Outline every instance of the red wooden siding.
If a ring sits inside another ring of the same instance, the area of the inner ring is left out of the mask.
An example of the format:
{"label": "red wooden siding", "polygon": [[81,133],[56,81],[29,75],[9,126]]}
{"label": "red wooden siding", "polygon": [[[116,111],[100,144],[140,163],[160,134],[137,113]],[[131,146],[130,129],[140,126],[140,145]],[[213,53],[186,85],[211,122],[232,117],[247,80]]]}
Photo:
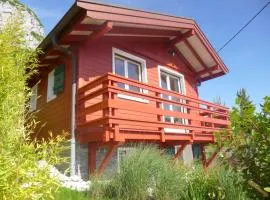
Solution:
{"label": "red wooden siding", "polygon": [[[71,63],[70,59],[62,59],[57,60],[51,67],[42,67],[40,70],[40,82],[38,88],[38,94],[39,98],[37,102],[37,118],[40,122],[36,130],[36,134],[38,134],[38,138],[45,137],[47,136],[49,131],[52,131],[54,135],[61,133],[63,131],[70,131],[70,126],[71,94],[71,68],[70,63]],[[60,94],[54,99],[48,102],[47,101],[47,93],[48,73],[52,71],[58,64],[62,64],[65,63],[65,81],[64,92]]]}
{"label": "red wooden siding", "polygon": [[195,76],[184,64],[177,56],[171,56],[167,50],[169,46],[168,41],[161,38],[145,38],[113,37],[104,37],[98,41],[92,43],[80,49],[79,60],[79,87],[83,85],[97,77],[102,75],[108,72],[112,72],[112,48],[114,47],[127,52],[134,55],[142,58],[146,60],[147,67],[148,83],[155,86],[159,86],[159,81],[157,65],[167,66],[181,73],[185,76],[186,86],[187,95],[197,97],[197,92],[195,88],[196,83]]}
{"label": "red wooden siding", "polygon": [[[107,37],[99,40],[99,41],[91,43],[90,45],[80,49],[79,58],[79,88],[87,83],[108,72],[112,72],[112,49],[113,47],[134,55],[146,60],[147,74],[148,84],[159,87],[158,65],[166,66],[177,71],[185,76],[186,95],[193,97],[197,97],[196,82],[195,76],[190,71],[177,56],[171,56],[167,51],[169,45],[166,40],[159,38],[138,38],[116,37]],[[148,120],[155,116],[155,115],[132,111],[123,110],[118,113],[123,117],[127,117],[131,119],[136,119],[139,117],[143,120]],[[92,120],[101,116],[102,112],[98,111],[89,115],[84,119],[79,117],[78,120]],[[81,106],[89,106],[102,100],[101,96],[87,101],[85,105],[78,105]],[[150,104],[154,104],[154,102],[150,102]]]}

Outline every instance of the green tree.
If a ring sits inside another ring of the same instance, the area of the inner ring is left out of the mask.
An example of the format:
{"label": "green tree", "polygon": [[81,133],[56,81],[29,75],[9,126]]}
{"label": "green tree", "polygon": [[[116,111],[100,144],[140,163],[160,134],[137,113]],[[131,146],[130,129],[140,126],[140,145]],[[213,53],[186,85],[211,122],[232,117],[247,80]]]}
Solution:
{"label": "green tree", "polygon": [[58,186],[58,182],[49,176],[49,171],[48,167],[39,167],[37,161],[44,160],[51,164],[55,164],[62,160],[57,156],[63,149],[61,142],[64,140],[62,136],[41,141],[36,141],[29,138],[31,134],[34,122],[29,116],[27,112],[29,106],[25,104],[28,100],[31,94],[27,84],[32,75],[36,74],[37,58],[38,52],[28,49],[24,39],[24,33],[21,31],[19,23],[14,23],[10,22],[4,29],[0,30],[0,139],[0,199],[6,200],[21,199],[52,199],[52,193]]}
{"label": "green tree", "polygon": [[[224,142],[232,165],[238,170],[242,171],[247,182],[254,187],[249,191],[256,196],[252,198],[261,198],[262,194],[257,193],[258,191],[262,193],[262,189],[270,185],[270,97],[265,97],[262,105],[261,106],[261,112],[256,112],[256,108],[243,88],[241,90],[237,92],[237,96],[235,101],[235,105],[232,109],[231,116],[231,126],[232,130],[229,138]],[[257,183],[259,187],[255,187]]]}

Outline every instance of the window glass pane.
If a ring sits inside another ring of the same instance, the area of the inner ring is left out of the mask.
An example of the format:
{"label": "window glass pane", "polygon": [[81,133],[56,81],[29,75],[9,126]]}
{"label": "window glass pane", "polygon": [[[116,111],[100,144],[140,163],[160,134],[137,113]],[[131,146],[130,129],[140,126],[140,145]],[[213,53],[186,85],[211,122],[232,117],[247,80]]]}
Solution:
{"label": "window glass pane", "polygon": [[162,98],[165,99],[170,100],[170,96],[165,94],[162,94]]}
{"label": "window glass pane", "polygon": [[30,107],[29,111],[33,111],[36,110],[37,102],[37,91],[38,85],[34,85],[36,86],[32,87],[31,92],[30,103]]}
{"label": "window glass pane", "polygon": [[125,76],[125,73],[124,60],[117,57],[115,59],[115,73],[122,76]]}
{"label": "window glass pane", "polygon": [[166,122],[171,122],[171,117],[167,116],[164,117],[165,121]]}
{"label": "window glass pane", "polygon": [[[127,61],[128,67],[128,78],[135,79],[133,80],[141,81],[140,67],[141,67],[140,65],[129,61]],[[140,88],[135,86],[129,85],[129,89],[133,91],[140,92]]]}
{"label": "window glass pane", "polygon": [[134,79],[135,80],[140,81],[140,65],[133,63],[128,61],[128,78]]}
{"label": "window glass pane", "polygon": [[161,87],[164,89],[168,89],[166,78],[166,75],[163,73],[161,73]]}
{"label": "window glass pane", "polygon": [[170,86],[171,90],[176,92],[180,92],[179,85],[179,79],[175,77],[170,76]]}
{"label": "window glass pane", "polygon": [[180,102],[180,98],[173,96],[172,95],[171,100],[176,102]]}
{"label": "window glass pane", "polygon": [[177,124],[184,124],[183,121],[183,119],[181,118],[175,118],[174,116],[174,123]]}
{"label": "window glass pane", "polygon": [[56,70],[52,70],[48,75],[47,95],[47,102],[57,97],[56,96],[54,93],[54,89],[53,91],[54,85],[54,71]]}
{"label": "window glass pane", "polygon": [[166,110],[170,110],[170,105],[165,103],[163,105],[163,109]]}
{"label": "window glass pane", "polygon": [[178,112],[182,112],[182,110],[180,106],[178,106],[172,105],[172,110]]}
{"label": "window glass pane", "polygon": [[121,88],[125,89],[125,84],[121,83],[117,83],[117,86]]}
{"label": "window glass pane", "polygon": [[141,92],[140,88],[138,87],[133,86],[129,85],[129,90],[137,92]]}

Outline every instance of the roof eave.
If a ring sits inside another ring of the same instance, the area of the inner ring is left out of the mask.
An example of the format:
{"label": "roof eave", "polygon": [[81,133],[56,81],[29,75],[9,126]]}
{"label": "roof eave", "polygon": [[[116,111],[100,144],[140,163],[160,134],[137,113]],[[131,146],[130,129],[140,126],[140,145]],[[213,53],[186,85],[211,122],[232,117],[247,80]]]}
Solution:
{"label": "roof eave", "polygon": [[55,36],[59,36],[65,29],[69,23],[77,14],[83,10],[83,9],[77,6],[75,2],[61,19],[49,33],[43,40],[39,45],[37,48],[43,50],[43,51],[50,47],[52,44],[52,38]]}

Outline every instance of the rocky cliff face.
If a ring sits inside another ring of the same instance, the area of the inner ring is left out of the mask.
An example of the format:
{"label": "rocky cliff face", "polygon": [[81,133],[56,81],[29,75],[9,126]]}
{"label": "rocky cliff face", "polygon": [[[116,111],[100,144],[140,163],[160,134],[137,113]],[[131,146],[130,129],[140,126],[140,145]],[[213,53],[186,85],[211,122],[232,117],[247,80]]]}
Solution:
{"label": "rocky cliff face", "polygon": [[20,19],[23,19],[23,23],[22,27],[26,34],[26,39],[30,48],[35,48],[41,41],[44,37],[44,30],[42,25],[38,18],[33,11],[26,6],[21,3],[17,0],[0,0],[0,29],[4,27],[8,22],[10,18],[10,17],[14,16],[19,15]]}

